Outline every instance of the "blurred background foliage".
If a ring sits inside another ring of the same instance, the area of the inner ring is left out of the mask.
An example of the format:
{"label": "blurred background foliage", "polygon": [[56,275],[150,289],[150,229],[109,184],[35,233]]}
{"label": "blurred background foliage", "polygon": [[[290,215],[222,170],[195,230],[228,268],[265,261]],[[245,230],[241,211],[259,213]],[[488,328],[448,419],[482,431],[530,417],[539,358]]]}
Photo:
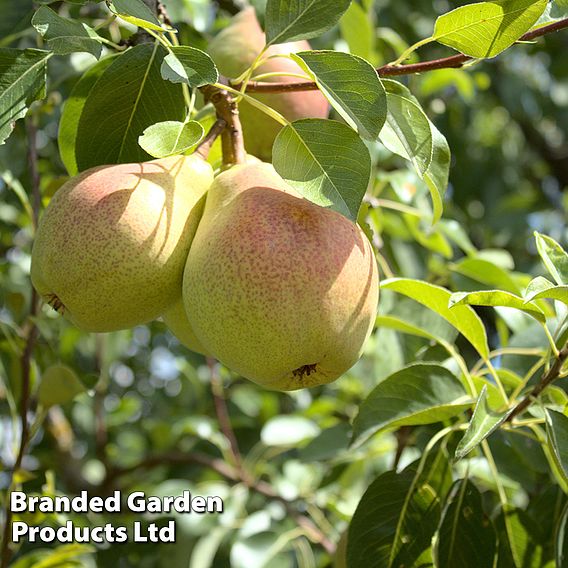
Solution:
{"label": "blurred background foliage", "polygon": [[[308,517],[334,544],[345,530],[364,491],[377,475],[418,458],[437,426],[414,428],[400,456],[400,432],[381,434],[355,450],[348,447],[352,422],[365,395],[389,374],[414,361],[446,361],[447,353],[426,339],[381,328],[374,333],[360,362],[345,376],[329,386],[285,394],[268,392],[221,369],[210,369],[203,358],[186,351],[159,322],[130,331],[99,336],[83,334],[45,307],[35,320],[40,331],[31,369],[34,390],[50,367],[65,364],[83,379],[99,379],[95,388],[63,406],[53,406],[23,462],[25,491],[32,493],[126,490],[142,490],[151,495],[174,494],[188,488],[198,494],[218,494],[225,499],[226,512],[219,516],[179,515],[176,545],[127,544],[84,551],[80,566],[192,567],[329,566],[330,554],[307,538],[294,515]],[[444,221],[432,230],[428,223],[429,198],[425,187],[400,159],[378,146],[372,148],[376,177],[362,216],[370,225],[382,257],[382,274],[419,278],[457,290],[496,288],[509,278],[526,285],[529,276],[543,274],[531,234],[536,230],[566,243],[568,195],[568,36],[559,32],[533,44],[516,46],[494,59],[459,70],[442,70],[403,79],[447,138],[453,154]],[[28,138],[36,135],[43,205],[67,176],[58,152],[57,135],[62,106],[80,75],[96,61],[82,53],[49,60],[48,98],[34,105],[27,121],[19,121],[11,138],[0,149],[0,374],[0,459],[5,469],[14,462],[19,432],[17,417],[25,323],[32,301],[29,271],[33,226],[31,179],[28,164]],[[312,43],[314,48],[348,49],[378,66],[396,58],[408,45],[431,34],[434,18],[463,3],[444,0],[403,2],[390,0],[355,2],[338,27]],[[565,499],[552,481],[543,453],[536,441],[502,432],[490,439],[492,448],[517,506],[524,508],[539,555],[525,566],[545,566],[553,556],[547,534]],[[235,3],[204,0],[167,0],[168,13],[186,43],[205,49],[209,38],[225,25]],[[491,346],[543,347],[547,342],[539,328],[524,317],[506,310],[479,309],[491,333]],[[412,302],[385,292],[381,300],[381,315],[393,314],[458,344],[471,365],[476,357],[441,318]],[[41,47],[41,40],[30,26],[33,2],[1,0],[0,45],[4,47]],[[252,487],[219,472],[216,459],[235,469],[228,441],[220,431],[210,387],[212,372],[221,374],[233,429]],[[59,13],[97,26],[109,17],[103,3],[50,2]],[[535,358],[509,356],[500,362],[522,375],[534,363]],[[480,488],[495,488],[482,462],[470,462]],[[78,525],[118,523],[116,516],[70,516]],[[449,49],[431,44],[418,52],[423,60],[451,54]],[[108,33],[116,42],[134,31],[114,23]],[[35,519],[56,526],[68,516],[54,515]],[[265,481],[280,498],[269,497],[254,485]],[[0,472],[0,488],[5,490],[10,476]],[[41,547],[29,544],[20,551],[20,557]],[[468,257],[487,263],[467,266]],[[253,4],[262,13],[262,1]]]}

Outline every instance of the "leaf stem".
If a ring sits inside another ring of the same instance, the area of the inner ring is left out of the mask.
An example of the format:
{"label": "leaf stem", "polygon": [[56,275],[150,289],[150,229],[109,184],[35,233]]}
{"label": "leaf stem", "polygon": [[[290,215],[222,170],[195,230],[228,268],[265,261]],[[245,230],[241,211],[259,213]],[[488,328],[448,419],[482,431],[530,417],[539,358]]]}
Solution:
{"label": "leaf stem", "polygon": [[434,41],[434,38],[431,36],[421,40],[417,42],[409,47],[401,54],[399,58],[389,64],[391,66],[398,66],[404,61],[409,58],[409,56],[413,53],[419,48],[425,45]]}

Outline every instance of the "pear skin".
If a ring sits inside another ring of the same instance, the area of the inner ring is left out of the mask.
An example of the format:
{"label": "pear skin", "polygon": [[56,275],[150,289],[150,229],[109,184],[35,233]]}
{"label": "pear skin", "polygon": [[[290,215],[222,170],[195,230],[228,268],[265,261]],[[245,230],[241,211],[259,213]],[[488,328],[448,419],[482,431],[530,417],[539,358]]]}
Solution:
{"label": "pear skin", "polygon": [[179,298],[185,261],[203,210],[204,196],[213,179],[213,171],[210,165],[198,156],[173,156],[144,163],[111,165],[92,168],[71,179],[58,190],[41,218],[32,252],[31,276],[34,287],[46,302],[81,329],[92,332],[106,332],[128,328],[154,320]]}
{"label": "pear skin", "polygon": [[184,275],[183,294],[185,308],[196,336],[205,348],[236,373],[270,389],[291,390],[328,383],[345,373],[359,358],[376,318],[379,284],[377,265],[370,243],[358,226],[340,214],[304,199],[278,175],[271,165],[261,163],[236,166],[217,176],[208,193],[205,210],[190,250]]}
{"label": "pear skin", "polygon": [[[253,7],[249,7],[237,14],[228,26],[217,35],[209,45],[209,51],[221,73],[227,77],[236,78],[250,66],[265,46],[266,40]],[[270,161],[273,143],[282,126],[264,113],[243,100],[239,105],[240,117],[247,151],[263,160]],[[320,91],[308,91],[304,92],[269,94],[254,94],[255,98],[276,110],[291,122],[304,118],[327,118],[329,111],[329,104]],[[287,58],[278,57],[267,61],[255,70],[255,75],[270,73],[291,73],[305,75],[304,71],[293,61]],[[288,54],[312,49],[307,41],[297,41],[271,46],[266,53],[266,57],[281,54]],[[280,76],[263,79],[263,81],[292,82],[298,81],[298,77]]]}
{"label": "pear skin", "polygon": [[195,334],[185,310],[181,295],[176,302],[163,314],[162,319],[172,334],[178,339],[180,343],[193,352],[206,356],[212,356],[201,343]]}

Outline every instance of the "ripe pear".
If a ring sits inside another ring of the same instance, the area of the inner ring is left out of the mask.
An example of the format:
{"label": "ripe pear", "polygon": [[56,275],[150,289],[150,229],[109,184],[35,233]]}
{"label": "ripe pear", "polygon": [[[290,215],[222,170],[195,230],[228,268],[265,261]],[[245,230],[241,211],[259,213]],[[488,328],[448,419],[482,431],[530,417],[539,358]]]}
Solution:
{"label": "ripe pear", "polygon": [[359,227],[342,215],[304,199],[266,163],[235,166],[217,176],[208,193],[204,213],[190,250],[184,274],[183,293],[185,308],[196,336],[205,348],[232,370],[259,384],[275,390],[291,390],[328,383],[345,373],[359,358],[376,318],[379,284],[376,261],[370,244]]}
{"label": "ripe pear", "polygon": [[212,356],[201,343],[195,334],[185,310],[181,294],[177,301],[163,314],[162,318],[164,322],[173,335],[180,341],[180,343],[192,351],[207,356]]}
{"label": "ripe pear", "polygon": [[[254,8],[250,7],[237,14],[228,26],[219,33],[210,43],[209,52],[223,75],[234,79],[243,73],[254,61],[266,44],[265,35],[258,21]],[[246,148],[248,152],[266,161],[271,159],[273,143],[282,126],[264,113],[243,100],[239,106],[241,120]],[[327,118],[329,111],[329,104],[320,91],[308,91],[304,92],[269,94],[254,94],[255,98],[273,108],[290,121],[306,118]],[[270,73],[292,73],[305,75],[302,69],[294,62],[288,58],[278,57],[269,60],[255,70],[255,75]],[[299,41],[271,46],[266,52],[266,56],[295,53],[312,49],[307,41]],[[296,82],[299,78],[287,76],[265,78],[263,81]]]}
{"label": "ripe pear", "polygon": [[213,179],[213,169],[197,155],[172,157],[147,162],[94,167],[72,178],[58,190],[41,218],[32,252],[31,276],[33,284],[44,300],[84,331],[105,332],[123,329],[148,322],[161,315],[180,295],[184,267],[189,249],[203,210],[204,196]]}

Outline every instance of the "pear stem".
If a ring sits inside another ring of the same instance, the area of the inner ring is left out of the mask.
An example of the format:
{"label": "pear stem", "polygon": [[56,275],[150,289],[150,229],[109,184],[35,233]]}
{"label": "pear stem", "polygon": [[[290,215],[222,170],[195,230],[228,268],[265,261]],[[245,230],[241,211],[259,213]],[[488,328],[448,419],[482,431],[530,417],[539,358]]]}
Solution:
{"label": "pear stem", "polygon": [[207,160],[213,145],[217,139],[222,134],[225,129],[227,125],[226,121],[222,119],[218,118],[211,128],[207,134],[197,147],[194,153],[200,156],[205,160]]}
{"label": "pear stem", "polygon": [[246,158],[242,128],[239,116],[238,105],[234,97],[226,90],[211,85],[207,85],[201,89],[205,99],[211,102],[216,109],[217,117],[225,121],[226,126],[221,135],[222,139],[223,165],[227,167],[245,162]]}

